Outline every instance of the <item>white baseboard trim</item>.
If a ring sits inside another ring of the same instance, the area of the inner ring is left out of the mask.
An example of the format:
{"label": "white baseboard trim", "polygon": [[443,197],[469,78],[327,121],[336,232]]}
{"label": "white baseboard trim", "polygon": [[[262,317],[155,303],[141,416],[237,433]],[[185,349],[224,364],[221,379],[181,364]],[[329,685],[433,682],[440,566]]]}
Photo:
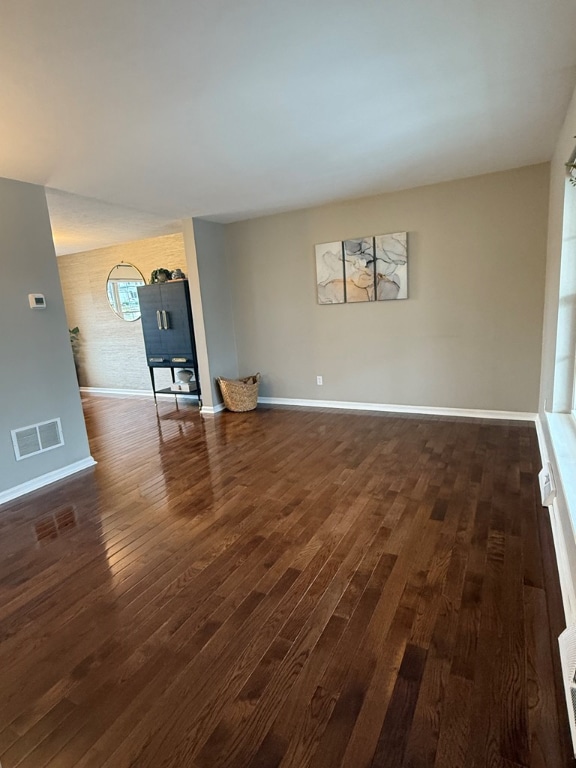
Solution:
{"label": "white baseboard trim", "polygon": [[43,475],[2,492],[0,492],[0,505],[24,495],[60,480],[85,469],[93,466],[97,463],[91,456],[89,457]]}
{"label": "white baseboard trim", "polygon": [[117,389],[108,388],[86,387],[80,387],[80,392],[95,395],[118,396],[136,396],[153,397],[153,392],[149,390],[139,390]]}
{"label": "white baseboard trim", "polygon": [[[106,388],[80,387],[80,391],[87,394],[100,396],[123,397],[141,397],[154,398],[154,393],[149,390],[135,390]],[[213,406],[202,405],[201,412],[204,415],[214,415],[226,409],[223,403],[219,403]],[[162,399],[173,398],[175,395],[193,397],[197,399],[195,394],[183,392],[174,392],[174,394],[168,393],[157,393],[157,399]]]}
{"label": "white baseboard trim", "polygon": [[269,397],[259,397],[258,402],[264,404],[272,404],[304,407],[387,412],[471,418],[515,420],[534,422],[538,414],[526,412],[520,412],[454,408],[426,406],[417,406],[341,401],[331,401],[307,399],[300,399]]}
{"label": "white baseboard trim", "polygon": [[[447,407],[419,406],[343,401],[269,397],[259,397],[258,402],[264,404],[272,404],[303,407],[386,412],[457,417],[527,421],[534,422],[537,418],[537,414],[528,412],[451,408]],[[109,396],[126,397],[138,396],[143,397],[153,397],[153,393],[148,390],[137,390],[85,387],[80,387],[80,391],[88,394]],[[213,406],[204,405],[201,410],[205,415],[213,415],[226,409],[223,403],[219,403]],[[172,394],[163,393],[157,394],[157,398],[172,398]],[[178,392],[177,395],[186,396],[186,393]]]}
{"label": "white baseboard trim", "polygon": [[[141,397],[154,398],[154,393],[150,390],[140,390],[118,389],[106,388],[84,387],[80,387],[80,392],[88,394],[95,395],[118,397]],[[173,393],[157,393],[157,399],[173,398],[175,396],[181,396],[196,397],[195,393],[190,393],[178,391]]]}
{"label": "white baseboard trim", "polygon": [[202,415],[214,415],[226,409],[223,403],[217,403],[216,405],[212,406],[203,405],[200,410]]}

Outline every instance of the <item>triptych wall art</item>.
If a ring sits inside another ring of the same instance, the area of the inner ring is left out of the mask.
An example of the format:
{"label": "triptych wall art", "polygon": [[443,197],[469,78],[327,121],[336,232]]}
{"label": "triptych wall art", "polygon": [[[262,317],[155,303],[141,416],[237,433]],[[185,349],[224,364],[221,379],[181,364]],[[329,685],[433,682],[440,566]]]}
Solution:
{"label": "triptych wall art", "polygon": [[316,258],[317,294],[319,304],[332,304],[404,299],[408,298],[408,269],[407,232],[394,233],[315,245]]}

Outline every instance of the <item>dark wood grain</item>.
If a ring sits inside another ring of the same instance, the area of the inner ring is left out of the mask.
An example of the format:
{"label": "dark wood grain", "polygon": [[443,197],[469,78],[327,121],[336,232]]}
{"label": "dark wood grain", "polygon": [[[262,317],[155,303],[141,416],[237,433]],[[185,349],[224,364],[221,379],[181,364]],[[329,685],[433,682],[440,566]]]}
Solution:
{"label": "dark wood grain", "polygon": [[87,397],[83,400],[96,467],[3,506],[0,511],[0,756],[2,768],[379,768],[563,768],[571,763],[556,640],[564,625],[548,513],[538,505],[537,475],[540,465],[534,426],[524,423],[262,407],[254,412],[202,418],[193,406],[141,399]]}

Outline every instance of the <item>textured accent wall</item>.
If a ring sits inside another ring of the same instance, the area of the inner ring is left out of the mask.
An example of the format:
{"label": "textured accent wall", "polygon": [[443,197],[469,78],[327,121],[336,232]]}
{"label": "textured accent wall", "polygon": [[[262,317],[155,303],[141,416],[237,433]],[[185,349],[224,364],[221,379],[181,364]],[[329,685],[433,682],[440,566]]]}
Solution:
{"label": "textured accent wall", "polygon": [[[58,262],[68,324],[70,328],[78,326],[80,330],[79,358],[79,376],[81,386],[121,389],[152,390],[146,361],[141,321],[127,322],[119,318],[110,307],[106,293],[106,283],[109,272],[117,264],[123,261],[132,263],[140,270],[148,283],[152,270],[163,266],[171,270],[179,268],[186,272],[186,263],[182,233],[132,242],[110,247],[59,257]],[[156,379],[159,385],[171,380],[168,371],[157,371]]]}

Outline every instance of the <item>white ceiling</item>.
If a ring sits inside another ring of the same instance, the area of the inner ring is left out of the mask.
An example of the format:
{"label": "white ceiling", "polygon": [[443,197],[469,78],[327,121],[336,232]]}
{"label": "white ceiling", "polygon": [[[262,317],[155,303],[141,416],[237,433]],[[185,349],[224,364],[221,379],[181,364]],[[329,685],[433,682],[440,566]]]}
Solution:
{"label": "white ceiling", "polygon": [[260,214],[536,163],[549,159],[576,80],[576,2],[569,0],[163,0],[0,0],[0,176],[34,182],[69,194],[49,193],[58,252],[71,252],[173,230],[181,217],[202,216],[225,222]]}
{"label": "white ceiling", "polygon": [[125,242],[170,234],[183,231],[180,218],[175,220],[149,213],[53,189],[47,189],[47,198],[54,241],[57,255],[73,254]]}

